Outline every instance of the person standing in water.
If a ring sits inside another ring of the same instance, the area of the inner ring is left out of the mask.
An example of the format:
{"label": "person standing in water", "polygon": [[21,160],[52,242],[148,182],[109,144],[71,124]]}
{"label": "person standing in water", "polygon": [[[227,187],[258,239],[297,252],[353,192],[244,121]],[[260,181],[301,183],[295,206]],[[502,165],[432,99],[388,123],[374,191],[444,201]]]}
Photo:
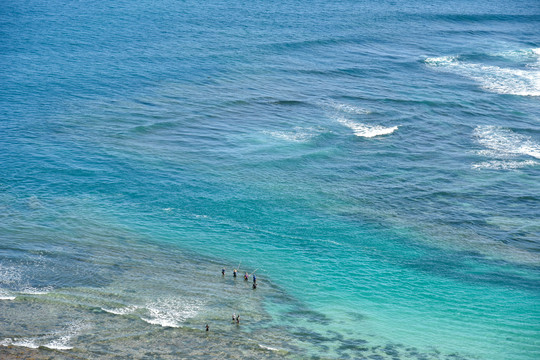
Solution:
{"label": "person standing in water", "polygon": [[235,268],[233,271],[233,277],[236,278],[237,276],[237,271]]}
{"label": "person standing in water", "polygon": [[244,276],[244,280],[247,281],[248,281],[249,276],[247,272],[246,272]]}
{"label": "person standing in water", "polygon": [[225,268],[222,268],[222,276],[226,275],[225,274]]}
{"label": "person standing in water", "polygon": [[210,325],[206,324],[206,332],[210,331],[209,330],[209,326]]}
{"label": "person standing in water", "polygon": [[254,273],[253,275],[253,282],[255,285],[256,281],[256,277]]}

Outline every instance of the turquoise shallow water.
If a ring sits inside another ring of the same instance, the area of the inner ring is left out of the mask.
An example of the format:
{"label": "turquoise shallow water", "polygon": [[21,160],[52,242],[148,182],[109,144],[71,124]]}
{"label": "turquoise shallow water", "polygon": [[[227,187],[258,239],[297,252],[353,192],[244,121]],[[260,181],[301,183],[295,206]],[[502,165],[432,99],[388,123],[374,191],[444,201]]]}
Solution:
{"label": "turquoise shallow water", "polygon": [[[208,358],[537,359],[540,355],[540,249],[539,245],[540,73],[539,16],[536,2],[380,2],[376,3],[283,1],[272,4],[261,2],[95,2],[31,2],[1,4],[0,21],[0,251],[0,355],[11,346],[40,349],[42,355],[60,358]],[[258,289],[231,275],[234,268],[258,275]],[[239,326],[229,320],[233,312],[242,315]]]}

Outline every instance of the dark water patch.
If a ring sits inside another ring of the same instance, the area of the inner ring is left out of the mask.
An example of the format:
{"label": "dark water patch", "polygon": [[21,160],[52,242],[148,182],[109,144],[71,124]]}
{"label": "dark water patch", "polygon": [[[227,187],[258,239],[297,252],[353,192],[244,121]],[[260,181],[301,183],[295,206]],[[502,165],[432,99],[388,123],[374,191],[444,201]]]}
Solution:
{"label": "dark water patch", "polygon": [[293,318],[326,325],[330,323],[330,319],[323,314],[318,312],[303,308],[304,309],[295,309],[287,313],[287,316]]}
{"label": "dark water patch", "polygon": [[316,331],[303,327],[296,327],[290,331],[295,335],[299,337],[298,338],[311,343],[316,344],[320,346],[324,343],[330,343],[334,340],[332,337],[326,336]]}
{"label": "dark water patch", "polygon": [[393,357],[398,357],[399,354],[397,349],[392,345],[386,345],[383,349],[382,351],[386,354]]}
{"label": "dark water patch", "polygon": [[280,51],[297,50],[312,50],[318,47],[331,47],[337,45],[355,44],[359,44],[364,41],[360,38],[320,38],[318,39],[313,39],[297,41],[281,42],[270,43],[270,44],[259,45],[260,48],[266,50]]}
{"label": "dark water patch", "polygon": [[343,340],[339,341],[339,344],[338,351],[352,351],[361,353],[369,350],[369,346],[366,344],[369,343],[365,340],[359,339],[349,339],[347,340]]}
{"label": "dark water patch", "polygon": [[276,100],[271,102],[271,104],[277,105],[290,106],[301,106],[310,105],[310,104],[303,101],[295,100]]}
{"label": "dark water patch", "polygon": [[[491,271],[487,270],[479,271],[472,268],[469,264],[469,260],[476,261],[480,261],[484,256],[475,252],[457,252],[455,257],[451,259],[444,255],[438,256],[427,256],[421,257],[416,260],[410,260],[403,263],[403,266],[424,272],[469,283],[506,288],[513,288],[517,290],[536,291],[540,288],[537,280],[533,278],[526,278],[510,272],[506,272],[499,269]],[[493,263],[487,262],[488,266]]]}
{"label": "dark water patch", "polygon": [[355,77],[364,76],[368,74],[375,75],[375,74],[380,75],[389,73],[384,69],[363,68],[359,67],[348,67],[350,68],[326,69],[307,69],[301,68],[285,71],[291,73],[296,73],[310,75],[314,75],[332,77]]}
{"label": "dark water patch", "polygon": [[540,21],[540,16],[536,15],[518,14],[490,13],[479,13],[475,14],[456,13],[452,14],[420,14],[412,15],[414,14],[407,15],[413,17],[420,17],[424,19],[430,19],[438,21],[445,21],[462,24],[471,23],[477,24],[484,22],[517,22],[521,24],[529,22],[536,22]]}
{"label": "dark water patch", "polygon": [[[20,291],[26,288],[37,289],[46,288],[51,286],[55,288],[60,287],[67,287],[84,285],[90,287],[104,287],[112,282],[110,275],[111,269],[105,266],[95,264],[91,261],[83,254],[78,255],[74,254],[69,255],[56,253],[15,259],[13,258],[8,261],[0,261],[0,265],[11,272],[13,279],[5,285],[9,290],[16,291]],[[123,271],[115,266],[112,272],[116,273]]]}

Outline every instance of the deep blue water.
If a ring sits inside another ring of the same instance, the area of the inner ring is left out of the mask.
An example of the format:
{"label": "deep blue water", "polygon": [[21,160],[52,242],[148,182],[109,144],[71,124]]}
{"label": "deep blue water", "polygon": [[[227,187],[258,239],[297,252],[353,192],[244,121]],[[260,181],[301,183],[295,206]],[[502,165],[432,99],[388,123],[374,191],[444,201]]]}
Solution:
{"label": "deep blue water", "polygon": [[[535,359],[540,358],[540,7],[536,1],[377,1],[276,1],[99,1],[29,1],[3,1],[0,10],[0,355],[11,345],[38,349],[43,356],[90,358],[224,358]],[[258,288],[232,277],[233,268],[258,275]],[[232,312],[242,314],[239,326],[230,321]]]}

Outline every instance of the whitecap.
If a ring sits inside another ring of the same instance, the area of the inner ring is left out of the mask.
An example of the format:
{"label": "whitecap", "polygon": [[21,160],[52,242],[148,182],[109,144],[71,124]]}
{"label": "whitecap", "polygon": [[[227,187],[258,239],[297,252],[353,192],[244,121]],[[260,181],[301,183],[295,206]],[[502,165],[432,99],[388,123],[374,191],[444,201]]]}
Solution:
{"label": "whitecap", "polygon": [[356,136],[370,138],[378,136],[387,135],[391,134],[398,129],[398,126],[389,127],[385,127],[377,125],[369,125],[361,123],[356,122],[348,119],[342,118],[338,118],[337,121],[343,125],[349,128],[353,131]]}

